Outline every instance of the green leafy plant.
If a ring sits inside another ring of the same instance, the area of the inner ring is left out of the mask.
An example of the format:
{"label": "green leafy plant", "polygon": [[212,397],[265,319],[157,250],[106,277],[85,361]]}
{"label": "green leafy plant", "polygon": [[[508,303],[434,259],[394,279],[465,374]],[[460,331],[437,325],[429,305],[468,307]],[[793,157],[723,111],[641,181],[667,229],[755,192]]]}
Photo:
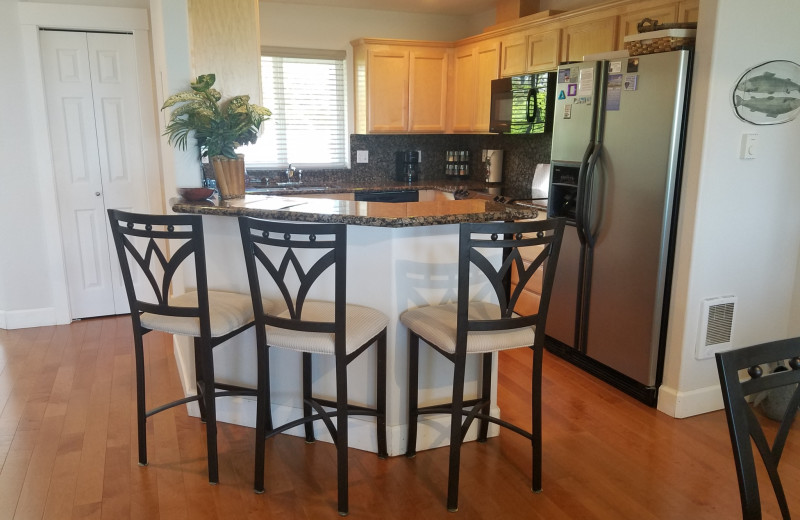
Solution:
{"label": "green leafy plant", "polygon": [[161,110],[180,104],[172,113],[164,135],[169,135],[168,142],[182,150],[186,149],[189,133],[193,131],[203,157],[211,157],[219,155],[236,159],[235,149],[240,146],[257,142],[260,125],[272,115],[270,110],[262,106],[250,103],[248,94],[236,96],[221,102],[221,93],[213,87],[215,80],[215,74],[199,75],[195,82],[191,84],[191,90],[177,93],[169,97],[164,103]]}

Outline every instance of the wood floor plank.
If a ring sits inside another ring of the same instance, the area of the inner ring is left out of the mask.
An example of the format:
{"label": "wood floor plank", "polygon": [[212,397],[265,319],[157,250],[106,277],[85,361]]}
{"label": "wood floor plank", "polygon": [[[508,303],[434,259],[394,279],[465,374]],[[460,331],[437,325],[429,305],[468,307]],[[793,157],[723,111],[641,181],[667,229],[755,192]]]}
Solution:
{"label": "wood floor plank", "polygon": [[[334,446],[320,442],[308,446],[302,438],[281,435],[266,442],[266,493],[257,496],[252,490],[254,441],[252,429],[219,423],[220,484],[212,487],[207,480],[205,426],[180,406],[152,417],[147,424],[149,467],[137,465],[134,362],[129,317],[77,321],[66,326],[0,332],[0,519],[72,518],[77,519],[311,519],[336,517],[336,467]],[[531,465],[530,441],[506,431],[482,444],[471,442],[463,446],[459,510],[455,515],[445,511],[448,448],[423,451],[411,460],[401,456],[381,461],[375,454],[350,449],[350,517],[360,519],[470,519],[519,518],[549,520],[714,520],[740,517],[738,491],[724,413],[718,412],[678,420],[649,408],[571,365],[545,353],[543,383],[544,492],[536,494],[530,491]],[[498,402],[504,418],[529,427],[531,353],[519,350],[499,354]],[[150,407],[182,396],[170,335],[153,333],[146,335],[147,400]],[[792,512],[800,512],[800,486],[787,484],[800,481],[800,425],[795,425],[780,466]],[[763,479],[764,520],[781,518],[769,486]],[[768,437],[775,434],[775,423],[765,422]]]}

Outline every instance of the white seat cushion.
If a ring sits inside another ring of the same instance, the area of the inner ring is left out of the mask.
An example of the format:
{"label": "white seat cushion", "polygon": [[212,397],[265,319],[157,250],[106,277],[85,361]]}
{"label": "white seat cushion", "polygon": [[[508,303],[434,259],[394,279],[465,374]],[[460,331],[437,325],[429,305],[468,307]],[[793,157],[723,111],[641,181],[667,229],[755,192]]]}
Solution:
{"label": "white seat cushion", "polygon": [[[346,304],[346,350],[348,354],[356,350],[388,326],[388,318],[381,312],[371,308],[353,304]],[[334,333],[312,333],[279,328],[272,326],[266,326],[267,344],[271,346],[305,352],[334,355]],[[308,321],[333,322],[335,305],[331,302],[317,301],[305,301],[302,313],[302,319]],[[276,316],[283,318],[290,318],[289,310],[285,310]]]}
{"label": "white seat cushion", "polygon": [[[427,342],[436,346],[448,353],[455,353],[457,318],[457,303],[449,303],[448,304],[425,306],[407,310],[400,315],[400,321]],[[535,326],[499,331],[473,331],[468,333],[467,348],[467,353],[482,353],[529,346],[533,345],[535,336]],[[468,314],[469,319],[498,319],[500,315],[500,309],[498,305],[485,302],[470,302]]]}
{"label": "white seat cushion", "polygon": [[[219,337],[229,333],[253,321],[254,317],[251,296],[247,294],[218,291],[208,291],[211,337]],[[154,330],[175,334],[200,337],[200,318],[165,316],[149,313],[143,313],[140,318],[142,326]],[[178,307],[194,307],[198,306],[197,291],[191,291],[184,294],[171,298],[170,305]],[[272,301],[264,300],[265,310],[273,307]]]}

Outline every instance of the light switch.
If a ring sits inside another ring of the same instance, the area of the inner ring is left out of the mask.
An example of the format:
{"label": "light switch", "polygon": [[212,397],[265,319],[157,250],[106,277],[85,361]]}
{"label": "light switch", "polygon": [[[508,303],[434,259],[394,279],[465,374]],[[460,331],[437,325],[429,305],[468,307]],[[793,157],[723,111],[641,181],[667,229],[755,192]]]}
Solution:
{"label": "light switch", "polygon": [[743,134],[741,143],[740,156],[741,159],[755,159],[758,151],[758,134]]}
{"label": "light switch", "polygon": [[357,150],[356,153],[356,162],[359,163],[368,163],[368,150]]}

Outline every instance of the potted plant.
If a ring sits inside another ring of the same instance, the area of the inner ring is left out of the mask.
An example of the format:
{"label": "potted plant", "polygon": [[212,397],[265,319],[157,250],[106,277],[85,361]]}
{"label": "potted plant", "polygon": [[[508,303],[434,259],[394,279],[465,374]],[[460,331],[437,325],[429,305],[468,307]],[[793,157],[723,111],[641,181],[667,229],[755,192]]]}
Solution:
{"label": "potted plant", "polygon": [[199,75],[195,82],[191,84],[191,90],[177,93],[167,98],[161,110],[180,104],[172,113],[164,135],[169,135],[168,142],[182,150],[186,149],[189,133],[193,132],[200,149],[201,157],[209,157],[213,167],[220,195],[223,199],[244,197],[244,162],[242,154],[236,154],[235,149],[241,145],[256,143],[261,123],[269,119],[271,111],[264,107],[250,103],[248,95],[241,95],[222,101],[221,93],[216,89],[212,88],[215,82],[215,74]]}

